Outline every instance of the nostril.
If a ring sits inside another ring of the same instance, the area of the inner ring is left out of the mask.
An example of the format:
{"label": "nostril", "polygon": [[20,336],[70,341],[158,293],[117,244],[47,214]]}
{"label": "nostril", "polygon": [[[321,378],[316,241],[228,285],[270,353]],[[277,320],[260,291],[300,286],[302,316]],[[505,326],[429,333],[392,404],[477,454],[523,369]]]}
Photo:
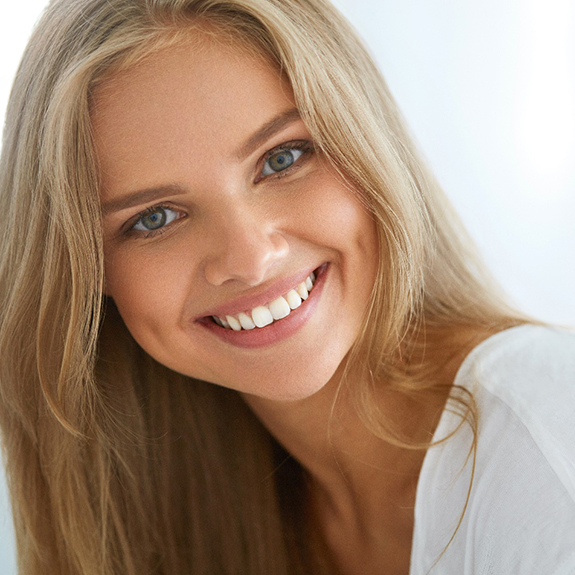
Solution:
{"label": "nostril", "polygon": [[235,234],[231,235],[231,230],[227,230],[219,245],[207,259],[204,265],[204,274],[206,279],[211,285],[220,286],[229,281],[239,281],[248,286],[253,287],[257,286],[268,276],[269,269],[279,261],[287,256],[290,250],[289,245],[285,237],[277,232],[272,233],[256,230],[251,234],[245,229]]}

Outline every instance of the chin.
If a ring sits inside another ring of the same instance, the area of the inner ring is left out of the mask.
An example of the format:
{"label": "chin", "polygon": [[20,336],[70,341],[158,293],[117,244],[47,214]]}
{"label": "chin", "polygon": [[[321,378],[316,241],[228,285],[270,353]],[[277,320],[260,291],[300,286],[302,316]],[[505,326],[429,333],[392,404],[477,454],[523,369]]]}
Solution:
{"label": "chin", "polygon": [[295,370],[288,373],[273,375],[268,373],[265,380],[259,383],[252,381],[242,389],[237,386],[237,382],[231,387],[238,390],[241,394],[268,401],[283,402],[296,402],[308,399],[329,388],[333,388],[336,383],[335,374],[340,372],[338,364],[334,366],[325,365],[315,366],[312,373],[301,370]]}

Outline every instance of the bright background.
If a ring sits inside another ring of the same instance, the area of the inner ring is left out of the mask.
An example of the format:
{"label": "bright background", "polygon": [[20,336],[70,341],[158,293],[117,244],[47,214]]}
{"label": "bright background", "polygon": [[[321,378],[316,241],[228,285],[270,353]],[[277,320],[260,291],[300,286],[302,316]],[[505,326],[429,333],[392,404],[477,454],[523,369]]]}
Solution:
{"label": "bright background", "polygon": [[[362,34],[384,73],[390,87],[404,113],[418,143],[465,222],[499,281],[521,309],[545,320],[575,327],[575,0],[459,0],[333,0]],[[45,4],[45,0],[26,0],[3,8],[0,23],[0,114],[4,112],[12,78],[32,27]],[[0,574],[15,575],[9,507],[4,486],[0,480]]]}

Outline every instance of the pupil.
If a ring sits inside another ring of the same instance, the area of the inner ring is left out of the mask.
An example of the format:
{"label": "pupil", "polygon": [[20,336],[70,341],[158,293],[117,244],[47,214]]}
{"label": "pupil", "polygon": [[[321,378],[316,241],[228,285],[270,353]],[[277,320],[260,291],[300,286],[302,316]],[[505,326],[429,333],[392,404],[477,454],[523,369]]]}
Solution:
{"label": "pupil", "polygon": [[293,155],[290,151],[286,151],[274,155],[270,158],[269,163],[271,168],[276,171],[280,171],[285,169],[291,165],[294,160]]}

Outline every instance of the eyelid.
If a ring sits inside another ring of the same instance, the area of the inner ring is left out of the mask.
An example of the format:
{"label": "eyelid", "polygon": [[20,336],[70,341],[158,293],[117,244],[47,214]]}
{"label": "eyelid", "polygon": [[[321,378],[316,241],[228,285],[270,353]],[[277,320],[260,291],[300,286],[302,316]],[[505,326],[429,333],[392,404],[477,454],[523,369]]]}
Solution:
{"label": "eyelid", "polygon": [[[132,236],[137,238],[142,237],[147,238],[165,232],[172,224],[186,216],[185,212],[168,203],[159,203],[148,207],[128,219],[122,227],[121,231],[122,235],[128,236]],[[160,209],[169,210],[179,214],[174,220],[159,228],[147,231],[134,229],[137,224],[146,216]]]}
{"label": "eyelid", "polygon": [[[281,177],[292,170],[290,169],[297,167],[302,159],[315,150],[315,147],[312,141],[304,139],[300,139],[296,140],[290,140],[279,145],[266,152],[258,164],[258,175],[255,181],[257,183],[265,179]],[[292,150],[296,149],[304,153],[290,166],[284,170],[268,175],[262,175],[263,168],[268,159],[279,152]]]}

